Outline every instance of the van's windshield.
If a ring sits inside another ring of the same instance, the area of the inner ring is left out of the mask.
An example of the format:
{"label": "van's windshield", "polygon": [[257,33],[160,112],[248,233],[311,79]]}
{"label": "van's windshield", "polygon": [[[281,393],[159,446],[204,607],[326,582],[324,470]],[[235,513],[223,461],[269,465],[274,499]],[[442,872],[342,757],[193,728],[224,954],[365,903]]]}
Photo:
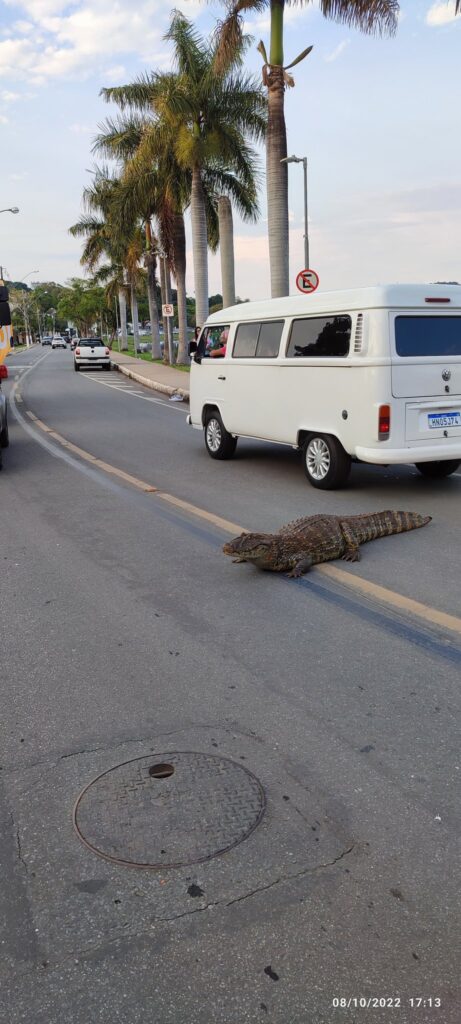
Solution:
{"label": "van's windshield", "polygon": [[431,316],[404,315],[395,317],[395,340],[397,356],[405,357],[431,357],[461,356],[461,316]]}

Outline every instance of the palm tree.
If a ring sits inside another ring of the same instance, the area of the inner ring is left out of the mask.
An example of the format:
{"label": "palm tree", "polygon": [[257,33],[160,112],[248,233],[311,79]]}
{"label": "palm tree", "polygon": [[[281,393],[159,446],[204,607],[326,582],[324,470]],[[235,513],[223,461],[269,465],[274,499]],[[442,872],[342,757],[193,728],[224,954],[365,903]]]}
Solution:
{"label": "palm tree", "polygon": [[[238,202],[241,189],[234,184],[248,182],[251,176],[248,164],[249,150],[245,137],[262,138],[265,131],[265,103],[263,95],[253,78],[242,75],[235,70],[241,59],[243,42],[222,71],[217,66],[217,41],[205,43],[182,14],[176,11],[173,15],[167,38],[172,41],[176,71],[168,73],[142,76],[129,86],[101,90],[107,99],[116,101],[122,109],[129,107],[151,117],[151,131],[144,136],[152,159],[160,160],[169,147],[181,171],[190,176],[190,204],[192,231],[197,323],[203,323],[208,314],[208,244],[206,175],[221,174],[226,192]],[[252,155],[254,183],[254,159]]]}
{"label": "palm tree", "polygon": [[[287,295],[289,291],[288,185],[287,164],[281,162],[287,155],[286,129],[284,111],[284,88],[293,86],[294,82],[289,70],[307,56],[313,48],[308,47],[289,64],[284,67],[284,47],[283,22],[285,5],[291,3],[309,4],[310,0],[223,0],[228,15],[218,27],[218,46],[217,55],[219,66],[224,69],[235,60],[235,53],[240,52],[243,30],[243,16],[251,12],[259,12],[270,9],[270,49],[268,57],[263,41],[257,47],[263,58],[263,82],[268,91],[268,117],[266,163],[268,223],[272,297]],[[399,0],[318,0],[322,15],[369,33],[375,32],[392,34],[396,30],[399,11]],[[461,10],[461,0],[456,0],[456,11]]]}
{"label": "palm tree", "polygon": [[[95,141],[94,149],[124,161],[120,182],[114,200],[114,206],[122,224],[128,227],[141,216],[146,232],[146,249],[145,260],[148,270],[148,284],[149,302],[153,332],[153,358],[161,358],[158,334],[158,317],[155,292],[155,265],[158,253],[162,251],[162,260],[166,259],[169,271],[173,271],[177,284],[179,336],[178,363],[187,362],[186,253],[185,231],[183,209],[190,191],[190,182],[175,161],[171,144],[160,155],[157,144],[152,152],[151,142],[155,135],[155,123],[151,114],[146,114],[143,120],[120,116],[115,123],[107,119]],[[161,272],[162,302],[167,302],[168,283]],[[159,242],[152,236],[151,217],[157,221]],[[163,360],[168,361],[168,352],[165,344]],[[155,337],[155,316],[157,316],[157,329]]]}
{"label": "palm tree", "polygon": [[112,204],[117,185],[116,177],[110,174],[107,168],[96,167],[92,185],[85,188],[83,195],[84,206],[87,211],[68,231],[75,237],[82,237],[86,239],[80,262],[93,273],[104,258],[109,260],[101,274],[101,280],[111,280],[113,284],[117,283],[121,330],[121,347],[123,351],[128,348],[126,307],[127,288],[126,283],[126,275],[127,242],[112,216]]}

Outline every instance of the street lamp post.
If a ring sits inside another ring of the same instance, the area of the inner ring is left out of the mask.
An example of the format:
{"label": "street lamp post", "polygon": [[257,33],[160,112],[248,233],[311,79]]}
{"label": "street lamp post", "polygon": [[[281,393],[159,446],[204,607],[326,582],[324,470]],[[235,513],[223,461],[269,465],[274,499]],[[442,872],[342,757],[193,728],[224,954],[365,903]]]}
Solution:
{"label": "street lamp post", "polygon": [[290,163],[303,163],[304,179],[304,259],[305,269],[309,269],[309,251],[308,228],[308,202],[307,179],[307,157],[299,158],[294,155],[286,158],[282,158],[281,162],[289,164]]}
{"label": "street lamp post", "polygon": [[[32,340],[32,333],[30,328],[29,317],[29,312],[28,312],[25,299],[24,298],[23,308],[24,324],[26,332],[26,348],[30,347]],[[39,273],[39,270],[29,272],[20,279],[20,283],[25,283],[26,278]]]}

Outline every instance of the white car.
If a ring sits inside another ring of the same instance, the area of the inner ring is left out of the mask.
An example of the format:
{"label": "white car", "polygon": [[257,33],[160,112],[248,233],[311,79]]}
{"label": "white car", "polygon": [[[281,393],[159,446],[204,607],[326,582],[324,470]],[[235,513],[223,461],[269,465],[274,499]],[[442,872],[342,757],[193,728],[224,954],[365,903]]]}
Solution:
{"label": "white car", "polygon": [[83,367],[94,367],[99,366],[103,369],[110,371],[111,367],[110,350],[104,343],[101,338],[83,338],[78,341],[78,344],[74,351],[74,370],[78,371]]}
{"label": "white car", "polygon": [[66,343],[64,339],[60,336],[54,335],[52,339],[51,344],[52,349],[61,348],[66,349]]}

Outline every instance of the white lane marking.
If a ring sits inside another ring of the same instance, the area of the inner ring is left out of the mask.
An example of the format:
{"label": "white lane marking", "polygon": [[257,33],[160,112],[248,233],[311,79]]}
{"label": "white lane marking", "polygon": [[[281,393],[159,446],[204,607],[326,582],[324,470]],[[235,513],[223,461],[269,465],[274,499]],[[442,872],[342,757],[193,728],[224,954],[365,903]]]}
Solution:
{"label": "white lane marking", "polygon": [[100,384],[113,390],[122,391],[126,394],[131,396],[136,397],[148,402],[160,405],[179,412],[183,412],[185,410],[181,407],[186,403],[169,403],[167,399],[155,398],[134,390],[131,388],[100,379],[98,375],[91,375],[85,374],[84,376],[89,380]]}

